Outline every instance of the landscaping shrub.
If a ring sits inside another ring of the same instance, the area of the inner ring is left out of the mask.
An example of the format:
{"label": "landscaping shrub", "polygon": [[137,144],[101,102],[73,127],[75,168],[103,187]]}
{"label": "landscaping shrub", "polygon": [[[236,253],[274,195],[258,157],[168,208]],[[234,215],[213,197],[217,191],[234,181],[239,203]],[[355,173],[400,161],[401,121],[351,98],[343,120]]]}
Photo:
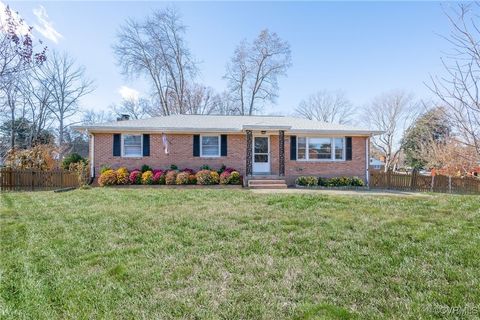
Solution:
{"label": "landscaping shrub", "polygon": [[[220,176],[220,184],[232,184],[236,185],[241,183],[241,177],[239,172],[231,168],[228,168],[224,170]],[[227,169],[232,169],[232,171],[231,171]]]}
{"label": "landscaping shrub", "polygon": [[193,185],[197,183],[197,180],[195,174],[190,174],[188,179],[188,183],[190,184],[194,184]]}
{"label": "landscaping shrub", "polygon": [[219,168],[221,169],[217,170],[217,172],[220,176],[226,169],[226,166],[224,164]]}
{"label": "landscaping shrub", "polygon": [[[156,169],[156,170],[151,171],[153,172],[153,184],[165,184],[165,178],[164,171]],[[164,183],[161,183],[162,182]]]}
{"label": "landscaping shrub", "polygon": [[200,169],[201,170],[211,170],[210,166],[205,164],[201,166]]}
{"label": "landscaping shrub", "polygon": [[152,171],[152,168],[149,166],[145,164],[143,166],[142,164],[141,171],[143,173],[144,173],[148,171]]}
{"label": "landscaping shrub", "polygon": [[231,173],[226,171],[223,171],[220,175],[220,184],[225,185],[229,183]]}
{"label": "landscaping shrub", "polygon": [[142,183],[142,184],[146,185],[150,185],[153,184],[153,172],[150,170],[143,172],[141,177]]}
{"label": "landscaping shrub", "polygon": [[241,184],[241,176],[239,172],[237,171],[232,171],[230,174],[229,181],[228,183],[233,185],[237,185]]}
{"label": "landscaping shrub", "polygon": [[178,166],[174,164],[172,164],[171,163],[170,170],[176,170],[174,171],[178,170]]}
{"label": "landscaping shrub", "polygon": [[176,171],[172,170],[171,170],[167,172],[165,178],[165,184],[168,185],[175,185],[176,183],[176,175],[177,175]]}
{"label": "landscaping shrub", "polygon": [[122,167],[118,169],[117,169],[116,173],[117,179],[117,184],[122,185],[124,185],[129,184],[130,180],[129,179],[129,173],[127,169],[123,167]]}
{"label": "landscaping shrub", "polygon": [[190,174],[195,174],[195,171],[193,169],[187,168],[185,168],[180,171],[182,172],[188,172]]}
{"label": "landscaping shrub", "polygon": [[131,184],[140,184],[141,182],[141,176],[142,172],[138,170],[136,169],[131,172],[130,171],[129,180]]}
{"label": "landscaping shrub", "polygon": [[115,185],[117,182],[117,178],[116,173],[115,171],[110,169],[105,171],[99,176],[98,181],[99,185],[102,186],[106,186]]}
{"label": "landscaping shrub", "polygon": [[211,181],[212,183],[210,184],[219,184],[219,174],[215,171],[210,171]]}
{"label": "landscaping shrub", "polygon": [[323,178],[321,176],[318,180],[318,184],[319,186],[330,187],[335,187],[356,186],[365,186],[364,181],[357,177],[348,177],[342,176],[344,177]]}
{"label": "landscaping shrub", "polygon": [[100,168],[100,174],[103,174],[105,171],[110,170],[111,170],[111,167],[107,165],[102,165]]}
{"label": "landscaping shrub", "polygon": [[190,173],[188,172],[181,172],[177,174],[176,179],[176,184],[179,185],[184,185],[189,184],[189,179]]}
{"label": "landscaping shrub", "polygon": [[351,184],[353,186],[365,186],[365,184],[363,180],[358,177],[352,177]]}
{"label": "landscaping shrub", "polygon": [[70,168],[70,164],[80,162],[87,163],[87,160],[81,156],[77,153],[72,153],[68,155],[67,155],[62,162],[62,168],[67,170]]}
{"label": "landscaping shrub", "polygon": [[219,176],[217,172],[216,171],[206,170],[202,170],[196,173],[197,184],[202,185],[209,185],[218,184],[219,182]]}
{"label": "landscaping shrub", "polygon": [[318,181],[317,177],[313,176],[301,176],[296,179],[296,185],[303,186],[316,186],[318,182]]}
{"label": "landscaping shrub", "polygon": [[84,162],[80,161],[75,163],[70,163],[69,167],[69,171],[76,173],[80,188],[81,187],[87,186],[90,179],[89,171],[88,162]]}

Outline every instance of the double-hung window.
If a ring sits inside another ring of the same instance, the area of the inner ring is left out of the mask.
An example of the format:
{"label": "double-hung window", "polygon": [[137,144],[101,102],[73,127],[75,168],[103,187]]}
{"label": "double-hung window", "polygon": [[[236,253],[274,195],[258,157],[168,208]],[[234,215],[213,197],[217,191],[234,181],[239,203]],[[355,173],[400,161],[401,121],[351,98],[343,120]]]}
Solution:
{"label": "double-hung window", "polygon": [[137,135],[129,134],[127,135],[122,135],[122,156],[125,157],[142,157],[143,153],[142,152],[143,145],[142,147],[142,135]]}
{"label": "double-hung window", "polygon": [[300,160],[322,161],[335,160],[345,160],[345,138],[306,137],[298,137],[297,144],[297,159]]}
{"label": "double-hung window", "polygon": [[200,147],[200,153],[201,157],[219,157],[220,155],[220,136],[201,136]]}

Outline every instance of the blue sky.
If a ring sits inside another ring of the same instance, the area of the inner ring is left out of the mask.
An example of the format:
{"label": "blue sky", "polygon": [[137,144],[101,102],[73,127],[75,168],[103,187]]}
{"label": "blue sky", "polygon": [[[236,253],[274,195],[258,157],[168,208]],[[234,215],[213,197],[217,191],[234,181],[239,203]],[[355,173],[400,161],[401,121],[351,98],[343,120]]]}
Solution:
{"label": "blue sky", "polygon": [[[204,2],[179,2],[174,4],[182,12],[184,22],[188,27],[186,38],[192,52],[200,64],[201,75],[199,81],[221,92],[227,85],[222,78],[226,64],[238,43],[244,38],[253,39],[263,28],[268,28],[290,43],[293,63],[286,78],[281,78],[279,97],[276,105],[268,107],[265,111],[286,114],[290,114],[302,99],[319,90],[343,90],[356,106],[362,106],[380,93],[394,89],[401,89],[415,94],[417,98],[430,98],[431,94],[423,83],[428,80],[430,74],[440,74],[442,70],[440,58],[449,48],[448,43],[437,34],[447,35],[450,27],[439,2]],[[88,76],[96,81],[96,91],[82,101],[83,107],[98,110],[106,109],[112,103],[120,101],[119,89],[124,86],[143,92],[146,88],[143,79],[125,79],[116,65],[111,47],[115,40],[116,31],[126,18],[142,19],[155,9],[171,5],[165,2],[5,2],[19,13],[27,22],[57,41],[46,40],[46,44],[51,48],[68,51],[78,62],[86,67]]]}

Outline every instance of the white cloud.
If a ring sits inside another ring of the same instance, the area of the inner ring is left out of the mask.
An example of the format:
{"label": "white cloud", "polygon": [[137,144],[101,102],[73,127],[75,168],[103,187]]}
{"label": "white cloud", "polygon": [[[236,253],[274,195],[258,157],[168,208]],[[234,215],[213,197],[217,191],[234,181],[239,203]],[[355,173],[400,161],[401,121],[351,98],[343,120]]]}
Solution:
{"label": "white cloud", "polygon": [[[12,17],[14,21],[18,23],[17,28],[17,35],[25,35],[30,33],[29,27],[24,21],[23,23],[20,16],[11,6],[10,8]],[[0,1],[0,31],[5,32],[7,27],[7,16],[6,11],[7,5]]]}
{"label": "white cloud", "polygon": [[122,98],[126,100],[132,100],[137,101],[139,98],[139,91],[136,90],[132,88],[125,86],[121,86],[118,91]]}
{"label": "white cloud", "polygon": [[34,30],[37,31],[46,38],[50,40],[56,44],[63,36],[53,27],[53,22],[49,20],[47,12],[44,7],[40,5],[38,8],[32,10],[37,19],[38,24],[34,24]]}

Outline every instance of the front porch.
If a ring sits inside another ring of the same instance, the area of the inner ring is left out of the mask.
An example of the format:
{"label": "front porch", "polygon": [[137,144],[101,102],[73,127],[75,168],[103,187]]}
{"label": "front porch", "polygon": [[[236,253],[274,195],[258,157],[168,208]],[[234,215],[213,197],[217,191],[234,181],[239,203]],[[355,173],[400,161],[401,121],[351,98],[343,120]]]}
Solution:
{"label": "front porch", "polygon": [[285,131],[283,127],[279,130],[272,129],[258,130],[260,129],[254,130],[250,129],[246,130],[246,178],[251,179],[252,177],[259,178],[265,177],[274,178],[283,178],[285,175]]}

